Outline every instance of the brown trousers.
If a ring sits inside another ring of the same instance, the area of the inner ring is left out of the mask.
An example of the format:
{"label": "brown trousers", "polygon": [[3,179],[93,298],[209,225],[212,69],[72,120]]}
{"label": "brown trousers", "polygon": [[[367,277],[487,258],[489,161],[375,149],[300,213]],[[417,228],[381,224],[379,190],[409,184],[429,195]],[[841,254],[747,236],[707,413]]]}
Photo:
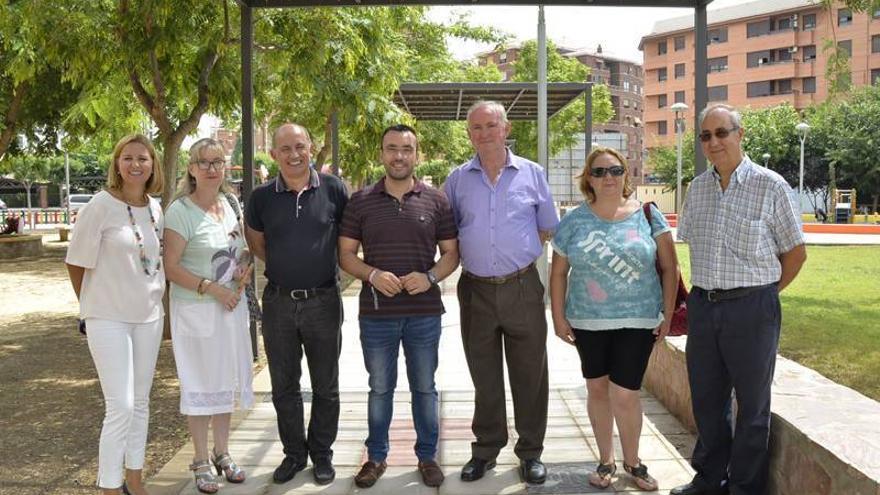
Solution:
{"label": "brown trousers", "polygon": [[519,437],[514,450],[519,459],[539,458],[542,453],[547,421],[548,395],[548,372],[546,348],[547,328],[543,298],[544,292],[537,270],[532,268],[502,284],[494,284],[473,279],[463,273],[457,288],[460,305],[463,346],[475,390],[475,407],[472,430],[477,440],[472,443],[472,456],[491,461],[508,442],[503,363],[506,355],[514,409],[515,427]]}

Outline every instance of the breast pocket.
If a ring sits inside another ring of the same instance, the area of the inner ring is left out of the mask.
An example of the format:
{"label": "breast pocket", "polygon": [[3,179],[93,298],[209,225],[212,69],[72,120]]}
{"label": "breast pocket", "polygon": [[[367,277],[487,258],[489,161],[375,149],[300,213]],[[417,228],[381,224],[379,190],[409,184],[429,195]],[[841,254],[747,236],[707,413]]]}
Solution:
{"label": "breast pocket", "polygon": [[768,229],[766,223],[762,220],[751,220],[745,219],[734,223],[732,231],[725,238],[725,244],[736,256],[744,259],[757,257],[761,258],[766,257],[772,254],[768,244],[767,237]]}
{"label": "breast pocket", "polygon": [[519,219],[528,218],[534,215],[537,201],[533,196],[526,191],[511,191],[506,198],[506,210],[508,219]]}

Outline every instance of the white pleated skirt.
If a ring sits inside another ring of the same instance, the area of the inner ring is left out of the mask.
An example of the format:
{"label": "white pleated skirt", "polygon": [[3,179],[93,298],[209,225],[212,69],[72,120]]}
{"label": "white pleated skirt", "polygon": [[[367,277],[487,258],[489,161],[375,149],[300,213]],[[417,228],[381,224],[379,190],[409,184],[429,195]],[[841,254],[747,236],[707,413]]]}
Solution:
{"label": "white pleated skirt", "polygon": [[241,300],[233,311],[228,311],[212,298],[202,301],[183,300],[172,298],[170,304],[170,314],[173,350],[180,384],[180,410],[182,414],[195,416],[232,413],[236,406],[246,410],[253,405],[252,347],[249,331],[249,314],[246,300],[243,294]]}

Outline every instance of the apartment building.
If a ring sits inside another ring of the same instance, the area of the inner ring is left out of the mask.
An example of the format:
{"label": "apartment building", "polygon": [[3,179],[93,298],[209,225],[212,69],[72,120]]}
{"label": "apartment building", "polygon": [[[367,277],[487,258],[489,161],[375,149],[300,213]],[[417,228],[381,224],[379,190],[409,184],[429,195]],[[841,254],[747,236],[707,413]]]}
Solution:
{"label": "apartment building", "polygon": [[[608,123],[593,126],[593,142],[614,148],[626,156],[635,182],[642,183],[644,158],[643,111],[644,72],[638,63],[604,53],[601,44],[595,50],[577,50],[558,46],[557,50],[561,55],[573,58],[590,68],[589,80],[597,84],[606,84],[610,91],[614,114]],[[551,186],[555,195],[569,192],[568,168],[577,168],[577,174],[583,166],[586,150],[582,139],[569,148],[550,158]],[[480,65],[494,64],[505,76],[504,80],[509,80],[513,73],[513,63],[518,59],[521,43],[511,46],[499,47],[494,50],[478,54],[477,58]],[[553,185],[554,177],[558,177],[559,184]],[[580,194],[575,186],[574,190],[578,198]]]}
{"label": "apartment building", "polygon": [[[840,3],[829,12],[809,0],[776,0],[751,2],[708,12],[708,57],[708,102],[723,102],[738,107],[767,107],[787,102],[800,109],[822,101],[828,96],[825,74],[827,57],[822,48],[825,40],[834,40],[849,52],[853,86],[866,85],[880,79],[880,10],[867,14],[855,14]],[[694,122],[694,36],[693,15],[656,22],[652,32],[641,39],[640,48],[644,54],[645,86],[645,108],[644,113],[646,146],[670,145],[675,143],[674,114],[669,107],[678,101],[688,104],[687,127]]]}

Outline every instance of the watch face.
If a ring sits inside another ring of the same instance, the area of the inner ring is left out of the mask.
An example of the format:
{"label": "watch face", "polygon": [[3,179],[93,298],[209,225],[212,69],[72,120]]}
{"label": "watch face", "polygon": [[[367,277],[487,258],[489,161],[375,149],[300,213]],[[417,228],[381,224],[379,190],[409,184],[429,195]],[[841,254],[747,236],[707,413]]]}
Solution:
{"label": "watch face", "polygon": [[436,285],[438,282],[438,280],[436,276],[433,272],[429,271],[427,273],[427,277],[429,281],[432,285]]}

